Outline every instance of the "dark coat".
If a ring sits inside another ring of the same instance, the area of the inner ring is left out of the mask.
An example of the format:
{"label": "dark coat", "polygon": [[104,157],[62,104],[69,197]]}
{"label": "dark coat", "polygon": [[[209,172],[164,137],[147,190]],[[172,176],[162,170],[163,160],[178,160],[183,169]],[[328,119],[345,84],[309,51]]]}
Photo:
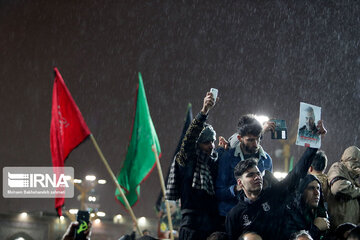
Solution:
{"label": "dark coat", "polygon": [[[292,234],[301,230],[307,230],[313,238],[314,240],[318,240],[325,235],[326,231],[321,231],[313,224],[315,217],[329,218],[325,207],[323,195],[320,182],[315,176],[308,174],[301,180],[295,193],[293,198],[291,198],[289,204],[287,205],[285,217],[286,221],[286,224],[283,229],[286,237],[290,238]],[[313,211],[308,207],[306,205],[303,199],[303,193],[307,186],[314,180],[318,182],[320,186],[320,200],[317,208]]]}
{"label": "dark coat", "polygon": [[274,184],[270,187],[262,191],[257,200],[253,202],[246,201],[244,197],[244,193],[240,194],[238,204],[228,213],[226,220],[226,230],[231,240],[236,240],[242,233],[250,231],[258,233],[264,240],[271,239],[284,239],[282,230],[284,222],[284,216],[287,200],[295,191],[300,179],[306,175],[317,149],[312,148],[308,148],[294,168],[287,176],[284,180]]}

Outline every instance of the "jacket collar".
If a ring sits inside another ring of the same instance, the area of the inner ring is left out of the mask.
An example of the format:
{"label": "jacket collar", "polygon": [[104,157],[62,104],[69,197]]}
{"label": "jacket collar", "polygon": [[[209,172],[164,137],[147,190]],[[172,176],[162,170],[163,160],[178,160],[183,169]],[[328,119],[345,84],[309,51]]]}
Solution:
{"label": "jacket collar", "polygon": [[[241,143],[238,143],[235,148],[234,155],[236,157],[238,157],[238,155],[243,162],[244,159],[244,155],[241,149],[240,144]],[[259,151],[258,149],[259,154],[259,158],[264,157],[262,158],[266,159],[266,156],[264,151],[261,145],[259,145]]]}

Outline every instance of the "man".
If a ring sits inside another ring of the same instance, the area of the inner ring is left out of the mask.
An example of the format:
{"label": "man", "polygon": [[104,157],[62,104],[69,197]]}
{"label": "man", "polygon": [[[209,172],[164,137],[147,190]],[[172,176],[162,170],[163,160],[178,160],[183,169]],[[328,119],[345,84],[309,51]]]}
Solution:
{"label": "man", "polygon": [[319,135],[318,130],[315,124],[315,116],[314,111],[312,107],[307,107],[305,110],[305,125],[299,129],[299,137],[304,139],[308,139],[318,141],[319,139]]}
{"label": "man", "polygon": [[318,150],[309,169],[309,174],[311,174],[317,177],[321,184],[321,188],[323,193],[325,203],[327,201],[328,191],[328,178],[326,174],[324,172],[327,166],[328,159],[324,151],[320,150]]}
{"label": "man", "polygon": [[239,240],[262,240],[261,236],[260,236],[257,234],[253,232],[248,232],[246,233],[245,233],[239,237]]}
{"label": "man", "polygon": [[217,171],[217,154],[214,150],[214,144],[216,133],[210,125],[205,124],[209,110],[216,104],[210,92],[208,92],[204,100],[201,112],[196,116],[189,127],[183,140],[180,151],[176,155],[175,160],[172,164],[167,187],[167,199],[172,200],[181,199],[181,209],[182,217],[179,235],[179,240],[188,239],[205,240],[209,235],[217,230],[218,224],[218,216],[214,185]]}
{"label": "man", "polygon": [[328,208],[332,227],[336,228],[340,224],[347,222],[358,224],[360,223],[360,205],[359,207],[360,189],[357,179],[360,175],[360,149],[354,145],[345,150],[339,162],[335,162],[330,168],[328,172],[328,182],[331,193],[328,198]]}
{"label": "man", "polygon": [[226,150],[222,147],[217,149],[219,154],[218,167],[218,176],[216,182],[216,195],[218,202],[219,213],[224,219],[227,214],[238,202],[236,194],[241,190],[236,188],[237,184],[233,174],[233,171],[235,167],[239,162],[252,157],[257,159],[257,166],[261,172],[267,170],[271,172],[272,170],[272,159],[263,149],[260,145],[260,139],[263,128],[261,124],[255,119],[254,115],[245,115],[240,118],[238,125],[238,134],[237,136],[238,144],[233,148]]}
{"label": "man", "polygon": [[306,175],[317,149],[311,148],[307,148],[303,155],[291,172],[287,175],[285,179],[263,190],[263,180],[261,172],[257,165],[257,159],[252,158],[241,161],[235,166],[234,174],[237,180],[237,185],[242,190],[239,195],[239,202],[229,213],[226,218],[226,230],[231,240],[236,240],[242,233],[250,231],[255,232],[261,236],[264,240],[271,239],[285,239],[282,232],[283,224],[283,218],[286,206],[286,200],[294,191],[300,179]]}
{"label": "man", "polygon": [[313,239],[307,231],[303,230],[295,234],[295,238],[294,236],[293,240],[313,240]]}
{"label": "man", "polygon": [[330,225],[324,203],[323,195],[321,189],[321,183],[314,175],[308,174],[301,180],[299,184],[296,192],[294,197],[286,207],[286,213],[284,217],[286,222],[286,224],[283,230],[284,233],[288,238],[294,233],[301,230],[307,230],[314,240],[319,240],[325,236],[326,232],[330,227]]}

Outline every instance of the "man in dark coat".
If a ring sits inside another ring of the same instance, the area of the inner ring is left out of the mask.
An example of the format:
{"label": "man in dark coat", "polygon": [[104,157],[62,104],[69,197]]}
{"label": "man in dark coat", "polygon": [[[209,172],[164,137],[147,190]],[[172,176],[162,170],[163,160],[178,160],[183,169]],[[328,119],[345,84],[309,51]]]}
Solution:
{"label": "man in dark coat", "polygon": [[282,231],[283,227],[283,218],[288,197],[292,195],[295,191],[300,179],[306,175],[317,149],[313,148],[307,148],[304,154],[291,172],[287,176],[284,180],[274,184],[270,187],[263,190],[263,178],[258,168],[256,159],[252,158],[239,162],[235,169],[234,173],[238,186],[243,190],[239,195],[239,202],[227,215],[225,227],[228,234],[231,240],[237,240],[240,235],[245,232],[254,232],[260,235],[264,240],[271,239],[284,239],[284,235]]}
{"label": "man in dark coat", "polygon": [[179,240],[205,240],[209,235],[217,230],[218,226],[218,218],[217,204],[215,196],[215,182],[217,171],[217,154],[214,150],[215,132],[211,126],[205,123],[209,111],[215,104],[215,100],[209,91],[204,99],[203,107],[201,111],[194,119],[188,129],[182,143],[181,148],[172,164],[168,180],[166,196],[168,200],[172,200],[181,199],[181,211],[182,217],[179,236]]}
{"label": "man in dark coat", "polygon": [[323,195],[320,182],[314,175],[308,174],[301,180],[295,193],[294,199],[293,197],[291,201],[287,206],[285,217],[286,224],[283,229],[283,231],[287,237],[290,237],[292,234],[301,230],[307,230],[314,240],[318,240],[323,237],[330,226],[327,213],[325,208]]}

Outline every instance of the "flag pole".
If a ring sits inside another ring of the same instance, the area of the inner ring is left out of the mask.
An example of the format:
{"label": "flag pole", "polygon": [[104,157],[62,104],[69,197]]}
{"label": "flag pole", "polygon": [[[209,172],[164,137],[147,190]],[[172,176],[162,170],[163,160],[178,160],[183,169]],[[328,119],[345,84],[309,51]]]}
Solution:
{"label": "flag pole", "polygon": [[136,227],[138,232],[139,232],[140,236],[144,236],[143,235],[139,227],[135,216],[130,205],[121,188],[116,178],[107,161],[104,156],[95,139],[93,135],[91,134],[90,133],[90,137],[97,151],[107,170],[116,186],[119,191],[121,196],[124,201],[125,205],[129,212]]}
{"label": "flag pole", "polygon": [[173,240],[174,240],[173,229],[172,221],[171,217],[170,206],[168,200],[166,200],[165,191],[165,185],[161,167],[156,148],[154,144],[152,145],[152,149],[155,155],[156,163],[160,180],[161,187],[165,203],[166,207],[167,216],[169,225],[170,233],[170,239]]}

